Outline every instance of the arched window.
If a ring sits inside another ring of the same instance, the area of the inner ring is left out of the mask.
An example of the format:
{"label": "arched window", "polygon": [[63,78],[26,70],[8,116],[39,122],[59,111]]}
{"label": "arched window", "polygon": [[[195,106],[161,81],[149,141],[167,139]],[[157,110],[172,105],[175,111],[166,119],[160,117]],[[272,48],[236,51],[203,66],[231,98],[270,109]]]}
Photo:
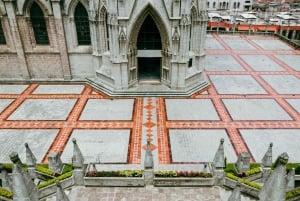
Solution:
{"label": "arched window", "polygon": [[76,7],[75,12],[75,22],[77,35],[78,45],[89,45],[91,44],[90,31],[89,23],[88,14],[82,3],[79,2]]}
{"label": "arched window", "polygon": [[240,8],[240,2],[237,3],[237,8]]}
{"label": "arched window", "polygon": [[234,2],[233,7],[235,10],[236,8],[236,2]]}
{"label": "arched window", "polygon": [[49,44],[49,40],[48,36],[47,29],[44,16],[42,11],[38,4],[34,2],[31,7],[30,12],[30,17],[33,30],[35,38],[36,44],[47,45]]}
{"label": "arched window", "polygon": [[216,2],[213,2],[213,8],[217,7],[216,6]]}
{"label": "arched window", "polygon": [[4,34],[2,27],[1,20],[0,21],[0,44],[6,44],[6,42]]}
{"label": "arched window", "polygon": [[210,6],[210,2],[207,2],[207,8],[211,7]]}

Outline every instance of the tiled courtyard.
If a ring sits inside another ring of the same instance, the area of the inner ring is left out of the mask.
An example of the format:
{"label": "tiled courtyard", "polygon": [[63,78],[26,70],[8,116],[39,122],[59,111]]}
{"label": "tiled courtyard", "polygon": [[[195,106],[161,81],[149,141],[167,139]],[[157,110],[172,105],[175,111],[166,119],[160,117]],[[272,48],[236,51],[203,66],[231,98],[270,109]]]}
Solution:
{"label": "tiled courtyard", "polygon": [[206,52],[207,64],[207,76],[212,85],[206,90],[185,98],[175,98],[153,97],[111,98],[87,85],[81,84],[64,85],[60,84],[0,84],[0,162],[10,162],[8,156],[10,152],[17,151],[25,162],[25,148],[24,143],[28,143],[39,162],[47,162],[47,155],[51,152],[56,151],[61,153],[63,162],[71,162],[72,150],[72,138],[76,138],[79,145],[87,162],[95,162],[100,163],[99,167],[118,168],[142,167],[145,148],[147,138],[151,138],[152,147],[155,163],[155,168],[172,169],[200,169],[204,162],[212,161],[221,138],[225,138],[225,154],[228,162],[235,162],[239,153],[245,151],[250,153],[252,161],[260,162],[270,142],[274,142],[273,151],[275,156],[283,152],[288,152],[291,162],[300,162],[300,57],[300,53],[275,37],[250,36],[208,35]]}

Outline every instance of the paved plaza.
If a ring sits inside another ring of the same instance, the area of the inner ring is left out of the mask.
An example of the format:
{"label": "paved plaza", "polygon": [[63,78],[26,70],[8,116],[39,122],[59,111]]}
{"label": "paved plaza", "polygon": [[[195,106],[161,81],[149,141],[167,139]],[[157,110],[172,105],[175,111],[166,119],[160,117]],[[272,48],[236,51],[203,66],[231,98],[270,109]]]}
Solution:
{"label": "paved plaza", "polygon": [[[290,157],[290,162],[300,162],[300,51],[294,49],[285,43],[274,37],[252,36],[208,35],[206,47],[206,72],[211,85],[206,91],[201,91],[189,97],[184,98],[172,97],[116,97],[112,98],[84,84],[58,84],[54,83],[42,84],[37,83],[27,84],[0,84],[0,163],[9,162],[8,154],[13,151],[18,151],[22,161],[25,161],[25,148],[24,143],[28,143],[39,162],[46,162],[48,154],[55,151],[61,153],[63,162],[70,163],[72,154],[72,138],[76,138],[79,145],[87,162],[96,162],[99,169],[121,169],[142,168],[147,138],[151,138],[151,146],[153,151],[155,169],[197,170],[201,170],[204,162],[211,162],[217,149],[221,138],[225,139],[225,155],[228,162],[236,162],[238,152],[250,152],[251,162],[260,162],[270,143],[273,142],[274,161],[281,152],[287,152]],[[213,197],[207,198],[185,197],[181,200],[222,200],[221,190],[211,189]],[[150,196],[165,196],[166,190],[155,192]],[[117,197],[113,199],[108,198],[103,200],[125,200]],[[97,193],[92,194],[92,188],[90,195],[97,197]],[[130,195],[129,191],[119,193]],[[148,200],[135,198],[127,200]],[[156,199],[152,200],[173,200],[171,199]],[[146,189],[136,189],[141,192]],[[91,198],[83,200],[94,200]]]}

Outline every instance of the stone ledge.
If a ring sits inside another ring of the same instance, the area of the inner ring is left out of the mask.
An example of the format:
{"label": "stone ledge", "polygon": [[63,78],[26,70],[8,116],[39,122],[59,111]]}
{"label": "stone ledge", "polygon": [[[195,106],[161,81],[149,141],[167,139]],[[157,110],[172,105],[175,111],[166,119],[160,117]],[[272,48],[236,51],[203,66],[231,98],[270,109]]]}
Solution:
{"label": "stone ledge", "polygon": [[172,178],[160,177],[155,177],[153,182],[154,186],[165,187],[183,187],[188,186],[192,187],[201,186],[213,186],[215,182],[215,178],[194,178],[176,177]]}
{"label": "stone ledge", "polygon": [[145,184],[144,177],[84,177],[84,185],[88,187],[97,187],[95,186],[102,187],[141,187],[145,186]]}

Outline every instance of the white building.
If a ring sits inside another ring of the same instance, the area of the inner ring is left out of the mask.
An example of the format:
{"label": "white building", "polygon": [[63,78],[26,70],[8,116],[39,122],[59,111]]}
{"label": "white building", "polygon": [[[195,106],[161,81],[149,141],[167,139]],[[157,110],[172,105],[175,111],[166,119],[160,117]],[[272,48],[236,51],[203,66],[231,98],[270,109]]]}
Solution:
{"label": "white building", "polygon": [[208,11],[215,11],[220,10],[218,11],[224,10],[222,11],[227,10],[244,11],[251,10],[253,2],[253,0],[207,0],[207,7]]}

